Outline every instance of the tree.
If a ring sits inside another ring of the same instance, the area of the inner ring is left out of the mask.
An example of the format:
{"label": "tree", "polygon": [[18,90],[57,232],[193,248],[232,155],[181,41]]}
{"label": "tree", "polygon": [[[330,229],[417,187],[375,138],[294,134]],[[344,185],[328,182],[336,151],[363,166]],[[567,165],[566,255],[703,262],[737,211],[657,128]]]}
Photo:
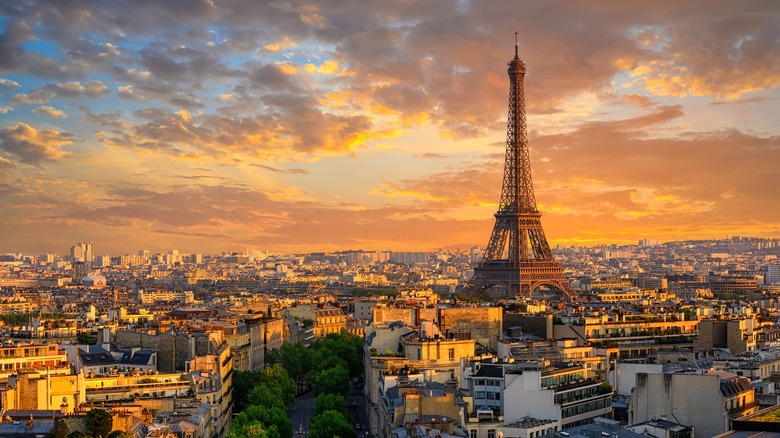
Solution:
{"label": "tree", "polygon": [[107,437],[112,430],[113,422],[111,414],[105,410],[99,408],[90,410],[85,416],[85,423],[86,435],[90,437]]}
{"label": "tree", "polygon": [[259,384],[255,387],[249,395],[249,405],[245,410],[257,405],[258,406],[275,406],[284,407],[285,405],[284,400],[279,387],[274,385]]}
{"label": "tree", "polygon": [[330,410],[323,413],[312,418],[310,430],[310,438],[331,438],[335,437],[346,438],[355,438],[356,434],[355,430],[346,417],[339,412]]}
{"label": "tree", "polygon": [[314,360],[317,365],[316,370],[323,370],[322,362],[328,355],[332,355],[346,361],[350,377],[357,377],[362,375],[363,371],[363,363],[362,359],[363,349],[363,341],[361,337],[350,333],[343,329],[339,334],[329,334],[324,338],[314,343],[313,348],[315,352]]}
{"label": "tree", "polygon": [[254,421],[259,421],[269,432],[272,426],[281,438],[291,438],[293,434],[293,426],[285,408],[277,405],[271,407],[259,405],[252,405],[239,415],[235,421],[240,424],[245,423],[250,423]]}
{"label": "tree", "polygon": [[285,344],[281,347],[270,351],[266,358],[266,365],[280,364],[287,372],[290,377],[297,383],[302,383],[308,373],[311,370],[313,361],[312,350],[308,348],[302,343],[299,342],[294,344]]}
{"label": "tree", "polygon": [[347,370],[341,365],[338,365],[333,368],[321,371],[313,375],[312,380],[311,378],[314,388],[315,394],[336,394],[345,395],[349,390],[349,375]]}
{"label": "tree", "polygon": [[344,396],[336,394],[330,394],[324,393],[317,396],[315,402],[315,415],[321,414],[328,410],[332,410],[340,412],[349,418],[349,412],[347,406],[346,399]]}
{"label": "tree", "polygon": [[248,371],[235,371],[233,378],[233,390],[234,412],[242,412],[249,404],[249,395],[260,379],[260,372]]}
{"label": "tree", "polygon": [[234,423],[227,435],[227,438],[271,438],[269,431],[265,429],[261,423],[257,421],[253,421],[245,424],[238,425]]}
{"label": "tree", "polygon": [[52,438],[67,438],[69,431],[67,424],[61,418],[55,421],[52,432]]}
{"label": "tree", "polygon": [[95,345],[97,342],[97,337],[89,335],[85,333],[81,333],[77,335],[76,340],[78,344],[91,345]]}
{"label": "tree", "polygon": [[278,391],[283,401],[285,406],[294,402],[297,391],[295,383],[289,376],[286,370],[278,364],[276,364],[261,371],[259,382],[261,384],[274,385],[278,387]]}

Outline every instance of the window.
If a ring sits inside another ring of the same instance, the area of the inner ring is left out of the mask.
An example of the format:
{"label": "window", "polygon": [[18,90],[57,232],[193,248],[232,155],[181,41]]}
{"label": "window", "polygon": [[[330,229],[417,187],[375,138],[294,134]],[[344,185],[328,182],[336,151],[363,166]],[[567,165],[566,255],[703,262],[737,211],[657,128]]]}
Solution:
{"label": "window", "polygon": [[487,433],[487,437],[490,438],[496,438],[496,430],[494,429],[488,429]]}
{"label": "window", "polygon": [[471,431],[470,429],[470,438],[477,438],[477,431],[476,429],[472,429]]}
{"label": "window", "polygon": [[449,348],[449,358],[450,360],[454,360],[455,356],[455,349],[453,348]]}
{"label": "window", "polygon": [[483,391],[476,391],[474,396],[476,400],[477,399],[485,399],[485,392]]}

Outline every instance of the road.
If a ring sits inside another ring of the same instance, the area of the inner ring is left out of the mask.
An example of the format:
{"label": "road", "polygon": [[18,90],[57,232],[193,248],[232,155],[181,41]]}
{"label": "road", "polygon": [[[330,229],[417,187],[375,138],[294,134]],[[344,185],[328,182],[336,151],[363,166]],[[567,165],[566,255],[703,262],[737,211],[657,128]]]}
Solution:
{"label": "road", "polygon": [[349,392],[347,396],[347,402],[350,412],[354,418],[354,424],[358,437],[362,437],[368,429],[368,419],[364,395],[362,390],[356,389]]}
{"label": "road", "polygon": [[297,398],[296,399],[294,405],[288,409],[288,415],[293,425],[293,437],[303,437],[307,436],[309,431],[311,420],[314,414],[315,397],[313,391],[309,391],[309,392]]}
{"label": "road", "polygon": [[[309,432],[311,420],[314,414],[315,399],[313,390],[295,399],[294,403],[288,410],[288,414],[293,426],[293,438],[299,438],[306,437]],[[358,437],[363,437],[368,428],[368,419],[365,402],[362,390],[351,390],[348,394],[346,399],[349,410],[354,419],[354,425]]]}

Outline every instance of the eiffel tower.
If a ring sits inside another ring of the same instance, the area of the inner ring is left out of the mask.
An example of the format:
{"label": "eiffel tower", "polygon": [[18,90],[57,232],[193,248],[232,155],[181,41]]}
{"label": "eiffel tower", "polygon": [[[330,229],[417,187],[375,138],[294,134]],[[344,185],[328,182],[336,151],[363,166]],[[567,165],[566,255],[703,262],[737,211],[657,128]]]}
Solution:
{"label": "eiffel tower", "polygon": [[492,286],[502,286],[508,294],[530,296],[537,287],[544,286],[558,290],[567,300],[576,300],[576,295],[570,290],[561,265],[555,261],[541,225],[541,214],[537,209],[533,188],[526,128],[524,88],[525,63],[518,57],[518,47],[516,41],[514,58],[508,64],[510,87],[508,111],[506,150],[503,182],[499,208],[495,214],[496,222],[483,259],[475,269],[470,283],[471,295],[478,297]]}

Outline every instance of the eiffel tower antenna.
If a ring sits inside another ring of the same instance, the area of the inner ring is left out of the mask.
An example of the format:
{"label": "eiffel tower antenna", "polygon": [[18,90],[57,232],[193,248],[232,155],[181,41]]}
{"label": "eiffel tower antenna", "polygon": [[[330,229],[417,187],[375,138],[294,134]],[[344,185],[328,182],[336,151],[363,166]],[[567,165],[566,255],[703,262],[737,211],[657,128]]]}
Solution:
{"label": "eiffel tower antenna", "polygon": [[496,222],[483,258],[470,281],[471,295],[478,297],[492,286],[502,286],[508,294],[530,296],[537,287],[544,286],[557,290],[568,300],[575,300],[576,296],[570,289],[561,265],[555,261],[541,225],[541,214],[537,209],[532,180],[527,136],[524,91],[525,64],[518,56],[517,32],[515,35],[515,56],[508,64],[508,73],[510,80],[505,165],[499,209],[495,214]]}

